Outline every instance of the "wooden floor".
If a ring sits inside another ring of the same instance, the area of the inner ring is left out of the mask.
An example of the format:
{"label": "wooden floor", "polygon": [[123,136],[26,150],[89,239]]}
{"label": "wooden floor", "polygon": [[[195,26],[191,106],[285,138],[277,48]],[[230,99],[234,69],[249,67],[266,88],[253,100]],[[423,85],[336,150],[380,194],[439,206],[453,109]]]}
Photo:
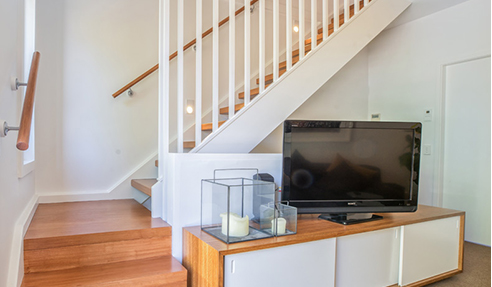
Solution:
{"label": "wooden floor", "polygon": [[171,226],[159,218],[151,218],[150,211],[144,208],[134,200],[130,199],[126,200],[118,200],[96,201],[43,204],[39,204],[34,217],[26,234],[25,240],[40,238],[88,234],[103,232],[126,231],[131,230],[153,228],[167,227]]}
{"label": "wooden floor", "polygon": [[186,271],[177,260],[173,259],[171,251],[172,234],[170,225],[160,219],[151,218],[151,212],[133,200],[100,201],[44,204],[39,205],[24,239],[24,278],[22,286],[182,286],[186,286]]}

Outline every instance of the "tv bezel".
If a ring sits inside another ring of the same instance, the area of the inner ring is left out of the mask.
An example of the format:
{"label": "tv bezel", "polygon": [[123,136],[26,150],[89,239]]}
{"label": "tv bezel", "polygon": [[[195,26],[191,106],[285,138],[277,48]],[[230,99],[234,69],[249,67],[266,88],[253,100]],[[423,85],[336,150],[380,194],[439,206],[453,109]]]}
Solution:
{"label": "tv bezel", "polygon": [[[391,122],[369,121],[344,121],[300,120],[286,120],[283,127],[282,174],[282,178],[281,201],[297,208],[298,214],[339,214],[362,213],[378,213],[401,212],[416,212],[418,205],[418,184],[420,169],[420,145],[422,124],[419,122]],[[336,129],[345,128],[380,129],[409,129],[413,130],[412,161],[410,175],[414,176],[415,171],[417,177],[410,180],[410,190],[411,198],[402,200],[398,199],[389,201],[359,200],[353,201],[323,202],[325,206],[318,206],[322,201],[305,200],[289,200],[290,190],[290,185],[291,165],[285,162],[291,159],[292,153],[294,152],[291,148],[291,138],[287,136],[292,130],[293,125],[296,128],[332,128]]]}

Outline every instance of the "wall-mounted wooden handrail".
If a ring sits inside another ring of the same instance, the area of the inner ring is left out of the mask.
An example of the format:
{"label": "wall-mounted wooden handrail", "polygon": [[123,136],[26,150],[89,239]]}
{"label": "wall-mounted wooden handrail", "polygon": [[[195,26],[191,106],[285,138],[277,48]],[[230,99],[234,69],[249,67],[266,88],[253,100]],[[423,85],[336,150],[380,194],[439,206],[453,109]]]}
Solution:
{"label": "wall-mounted wooden handrail", "polygon": [[29,141],[30,135],[34,104],[34,99],[36,87],[38,71],[39,64],[40,58],[40,53],[36,51],[33,55],[28,81],[23,107],[20,124],[17,142],[16,146],[18,149],[23,151],[28,149],[29,145]]}
{"label": "wall-mounted wooden handrail", "polygon": [[[159,64],[157,64],[135,79],[113,94],[113,98],[117,97],[124,92],[146,77],[154,72],[159,68]],[[196,44],[196,38],[183,46],[183,51],[184,51]],[[202,38],[204,38],[213,32],[213,28],[210,28],[202,34]],[[227,17],[220,21],[218,26],[220,27],[229,21],[229,17]],[[244,11],[245,7],[243,6],[235,12],[235,16],[236,16]],[[170,61],[176,57],[177,57],[177,51],[170,55],[169,60]],[[253,0],[250,3],[251,6],[260,0]]]}

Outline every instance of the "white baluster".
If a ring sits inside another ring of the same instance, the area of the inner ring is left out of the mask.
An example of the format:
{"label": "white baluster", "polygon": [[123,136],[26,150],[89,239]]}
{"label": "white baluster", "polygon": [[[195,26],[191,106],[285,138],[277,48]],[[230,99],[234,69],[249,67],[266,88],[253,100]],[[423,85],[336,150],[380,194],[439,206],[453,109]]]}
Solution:
{"label": "white baluster", "polygon": [[202,0],[196,0],[196,68],[195,101],[195,145],[198,146],[201,142],[201,136],[202,132],[201,127],[202,94]]}
{"label": "white baluster", "polygon": [[327,39],[329,35],[329,28],[328,30],[329,25],[328,2],[328,0],[323,0],[323,8],[322,6],[323,11],[322,15],[323,19],[323,39]]}
{"label": "white baluster", "polygon": [[293,30],[292,23],[292,0],[286,0],[286,65],[286,71],[290,70],[292,66],[292,34]]}
{"label": "white baluster", "polygon": [[245,0],[244,21],[244,38],[245,36],[244,43],[244,53],[245,57],[244,70],[244,99],[245,105],[249,104],[250,100],[250,0]]}
{"label": "white baluster", "polygon": [[265,87],[265,25],[265,1],[267,0],[259,0],[259,89],[260,93],[264,91]]}
{"label": "white baluster", "polygon": [[230,0],[229,3],[229,119],[233,117],[235,112],[235,53],[235,0]]}
{"label": "white baluster", "polygon": [[184,37],[183,33],[184,29],[184,0],[178,0],[178,11],[177,44],[178,45],[177,52],[177,153],[183,153],[183,135],[184,131],[183,127],[184,107],[184,58],[183,53]]}
{"label": "white baluster", "polygon": [[273,0],[273,81],[277,81],[279,74],[279,0]]}
{"label": "white baluster", "polygon": [[290,70],[292,66],[292,34],[293,30],[292,21],[292,0],[286,0],[286,71]]}
{"label": "white baluster", "polygon": [[334,31],[337,31],[339,27],[339,0],[334,0],[333,3],[334,10],[333,15],[334,22],[333,27],[334,25]]}
{"label": "white baluster", "polygon": [[354,0],[354,15],[358,13],[360,10],[360,0]]}
{"label": "white baluster", "polygon": [[317,0],[311,0],[311,51],[313,51],[317,46]]}
{"label": "white baluster", "polygon": [[344,0],[344,24],[350,19],[350,15],[349,0]]}
{"label": "white baluster", "polygon": [[304,34],[305,30],[304,25],[304,0],[299,0],[299,62],[304,57],[305,51],[305,39]]}
{"label": "white baluster", "polygon": [[364,0],[364,8],[369,4],[369,0]]}
{"label": "white baluster", "polygon": [[212,87],[212,130],[215,131],[218,129],[218,123],[219,111],[218,107],[219,101],[219,25],[218,27],[219,19],[219,0],[213,0],[213,69],[212,76],[213,80]]}

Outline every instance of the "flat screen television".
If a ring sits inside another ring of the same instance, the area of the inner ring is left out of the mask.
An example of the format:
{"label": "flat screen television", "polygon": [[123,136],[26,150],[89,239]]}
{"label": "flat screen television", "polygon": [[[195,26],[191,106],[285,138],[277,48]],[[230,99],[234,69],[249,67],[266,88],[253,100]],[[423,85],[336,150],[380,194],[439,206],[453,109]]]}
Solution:
{"label": "flat screen television", "polygon": [[413,212],[417,210],[421,133],[421,123],[413,122],[389,122],[288,120],[284,122],[283,145],[283,174],[281,194],[281,200],[298,209],[298,213],[321,213],[321,218],[344,224],[348,224],[382,218],[371,213],[400,212]]}

